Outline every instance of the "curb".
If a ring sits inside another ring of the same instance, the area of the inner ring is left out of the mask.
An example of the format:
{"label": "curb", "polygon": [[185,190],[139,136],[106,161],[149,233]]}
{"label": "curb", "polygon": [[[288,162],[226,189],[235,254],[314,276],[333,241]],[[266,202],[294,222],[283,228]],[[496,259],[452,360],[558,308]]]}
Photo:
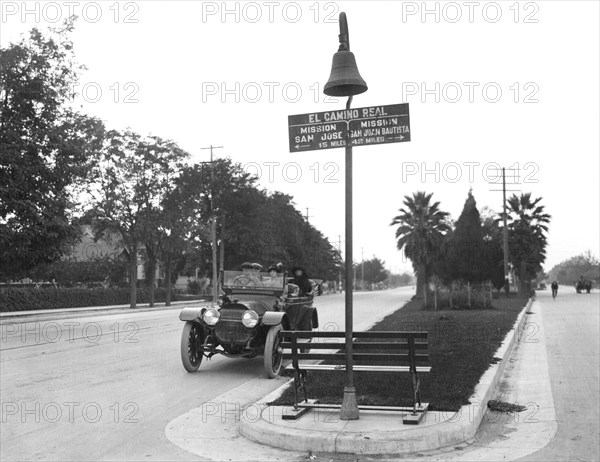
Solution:
{"label": "curb", "polygon": [[494,393],[515,346],[520,340],[521,332],[525,324],[526,315],[534,301],[531,297],[519,314],[512,328],[507,334],[494,356],[502,359],[498,363],[491,365],[481,378],[469,400],[471,404],[462,406],[457,412],[449,416],[445,413],[429,411],[425,417],[432,417],[437,421],[432,425],[418,426],[398,431],[351,431],[347,429],[350,421],[340,421],[339,425],[330,425],[331,431],[302,430],[291,425],[285,426],[271,423],[280,419],[274,406],[265,406],[283,391],[284,387],[290,386],[288,382],[257,403],[263,408],[260,419],[251,422],[241,419],[239,427],[239,431],[242,436],[259,443],[292,451],[304,451],[374,455],[412,453],[436,450],[473,440],[486,412],[487,403]]}
{"label": "curb", "polygon": [[173,309],[179,308],[186,306],[207,303],[211,301],[201,300],[191,300],[189,301],[173,301],[170,306],[165,306],[163,302],[158,302],[162,305],[158,306],[150,307],[148,303],[137,304],[135,309],[131,309],[129,305],[113,305],[101,306],[83,307],[65,308],[42,310],[32,310],[5,312],[0,312],[0,320],[36,316],[73,314],[80,315],[84,315],[88,313],[97,314],[100,312],[113,313],[126,312],[133,313],[153,311]]}

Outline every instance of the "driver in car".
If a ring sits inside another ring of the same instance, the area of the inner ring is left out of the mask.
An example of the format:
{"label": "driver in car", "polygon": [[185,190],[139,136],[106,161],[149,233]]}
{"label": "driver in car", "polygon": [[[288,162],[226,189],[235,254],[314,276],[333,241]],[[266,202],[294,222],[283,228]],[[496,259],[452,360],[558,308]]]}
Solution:
{"label": "driver in car", "polygon": [[257,286],[261,284],[260,272],[263,266],[257,263],[244,262],[241,267],[243,273],[243,277],[247,278],[250,283]]}

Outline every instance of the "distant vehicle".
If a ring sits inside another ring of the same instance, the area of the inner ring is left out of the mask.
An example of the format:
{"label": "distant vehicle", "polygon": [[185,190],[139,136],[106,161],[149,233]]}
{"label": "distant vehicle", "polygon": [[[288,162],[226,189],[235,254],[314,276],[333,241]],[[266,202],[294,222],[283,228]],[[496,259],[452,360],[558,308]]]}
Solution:
{"label": "distant vehicle", "polygon": [[542,282],[543,283],[539,283],[538,288],[538,290],[546,290],[546,284]]}
{"label": "distant vehicle", "polygon": [[585,290],[588,294],[591,292],[592,285],[592,281],[591,280],[587,280],[582,278],[578,281],[577,282],[575,287],[577,293],[581,293]]}
{"label": "distant vehicle", "polygon": [[218,354],[233,358],[252,358],[258,355],[264,355],[264,368],[269,378],[275,378],[279,373],[282,365],[281,330],[311,330],[318,327],[318,313],[313,304],[313,296],[319,292],[318,284],[314,283],[311,293],[300,296],[298,285],[288,283],[288,279],[283,274],[273,277],[266,273],[258,273],[256,276],[237,271],[224,271],[222,289],[225,294],[219,307],[184,308],[180,314],[180,320],[185,322],[181,340],[181,358],[185,369],[190,373],[198,370],[203,358],[209,359]]}

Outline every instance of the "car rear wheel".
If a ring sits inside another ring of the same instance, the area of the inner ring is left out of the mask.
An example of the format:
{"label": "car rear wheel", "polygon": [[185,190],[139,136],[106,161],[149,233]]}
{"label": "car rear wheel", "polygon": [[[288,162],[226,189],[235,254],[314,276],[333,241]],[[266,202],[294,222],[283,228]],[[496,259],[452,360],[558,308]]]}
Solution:
{"label": "car rear wheel", "polygon": [[187,321],[184,326],[181,339],[181,357],[184,368],[189,372],[196,372],[201,364],[203,356],[203,346],[205,338],[204,328],[198,322]]}
{"label": "car rear wheel", "polygon": [[281,346],[281,332],[282,328],[281,325],[275,325],[270,328],[268,332],[265,344],[264,363],[265,372],[269,378],[274,378],[278,376],[281,368],[283,355],[283,350]]}

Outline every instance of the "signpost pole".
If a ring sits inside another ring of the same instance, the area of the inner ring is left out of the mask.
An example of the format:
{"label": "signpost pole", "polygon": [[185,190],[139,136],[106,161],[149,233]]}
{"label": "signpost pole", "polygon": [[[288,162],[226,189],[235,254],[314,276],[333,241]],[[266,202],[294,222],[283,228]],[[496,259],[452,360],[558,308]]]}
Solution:
{"label": "signpost pole", "polygon": [[410,141],[409,112],[408,103],[350,110],[353,97],[368,90],[367,84],[359,74],[354,55],[350,52],[348,26],[345,13],[341,12],[339,18],[339,50],[333,55],[331,74],[322,91],[329,96],[348,97],[345,112],[335,111],[288,116],[288,124],[290,153],[345,147],[345,272],[345,356],[346,380],[340,415],[341,420],[357,420],[359,416],[353,370],[353,291],[355,275],[353,265],[353,196],[352,149],[353,145],[369,145]]}
{"label": "signpost pole", "polygon": [[[356,398],[356,391],[354,383],[353,364],[353,346],[352,342],[353,332],[353,232],[353,210],[352,191],[353,187],[352,182],[353,177],[352,172],[352,146],[350,138],[350,132],[348,129],[345,151],[345,260],[345,275],[346,279],[345,294],[345,345],[346,381],[340,415],[341,420],[355,420],[359,418],[359,411]],[[346,110],[350,109],[353,96],[349,96],[346,105]]]}

